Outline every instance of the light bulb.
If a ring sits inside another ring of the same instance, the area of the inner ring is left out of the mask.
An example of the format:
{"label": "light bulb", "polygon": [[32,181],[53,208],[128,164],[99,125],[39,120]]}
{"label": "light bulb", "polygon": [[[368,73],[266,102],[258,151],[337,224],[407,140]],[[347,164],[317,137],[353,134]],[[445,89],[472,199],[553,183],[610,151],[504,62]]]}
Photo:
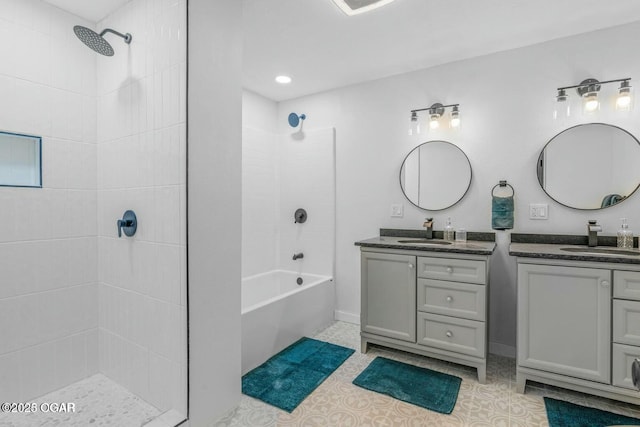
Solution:
{"label": "light bulb", "polygon": [[626,94],[620,94],[617,99],[616,104],[617,108],[620,109],[626,109],[630,106],[631,102],[631,98],[629,94],[628,93]]}
{"label": "light bulb", "polygon": [[600,104],[598,100],[597,93],[595,92],[590,92],[585,96],[584,103],[584,108],[585,112],[590,113],[595,111],[599,108],[599,104]]}
{"label": "light bulb", "polygon": [[616,99],[616,109],[620,111],[627,111],[631,109],[632,100],[631,93],[631,87],[628,81],[623,81],[619,89],[619,94]]}
{"label": "light bulb", "polygon": [[553,120],[563,119],[569,117],[571,113],[570,103],[568,99],[568,96],[565,89],[559,89],[556,97],[555,98],[555,105],[553,113]]}
{"label": "light bulb", "polygon": [[421,133],[421,129],[420,124],[418,121],[412,121],[408,133],[409,136],[418,135]]}
{"label": "light bulb", "polygon": [[451,112],[451,116],[450,123],[451,128],[458,128],[460,125],[460,115],[459,111],[458,106],[454,106]]}
{"label": "light bulb", "polygon": [[440,116],[437,114],[432,114],[430,120],[429,125],[430,129],[434,129],[434,130],[439,128],[439,122],[438,120]]}
{"label": "light bulb", "polygon": [[420,134],[420,124],[418,120],[418,116],[416,111],[411,111],[410,126],[408,133],[409,136],[416,135]]}

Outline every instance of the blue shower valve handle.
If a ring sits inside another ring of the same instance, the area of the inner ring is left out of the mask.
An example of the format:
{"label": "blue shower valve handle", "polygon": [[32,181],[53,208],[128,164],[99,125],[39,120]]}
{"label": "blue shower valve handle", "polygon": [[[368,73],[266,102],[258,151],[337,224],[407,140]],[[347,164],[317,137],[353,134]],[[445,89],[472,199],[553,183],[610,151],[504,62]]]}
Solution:
{"label": "blue shower valve handle", "polygon": [[131,237],[136,234],[137,228],[137,218],[135,213],[131,210],[127,210],[124,214],[122,219],[117,220],[118,234],[118,238],[122,237],[122,231],[127,237]]}

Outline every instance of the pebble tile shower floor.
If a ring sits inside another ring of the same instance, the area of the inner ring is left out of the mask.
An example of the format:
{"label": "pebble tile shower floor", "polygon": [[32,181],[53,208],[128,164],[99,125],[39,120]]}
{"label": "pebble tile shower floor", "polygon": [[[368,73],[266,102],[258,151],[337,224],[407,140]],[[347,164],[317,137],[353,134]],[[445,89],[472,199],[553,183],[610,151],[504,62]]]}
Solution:
{"label": "pebble tile shower floor", "polygon": [[[247,396],[243,395],[239,406],[231,413],[217,423],[216,427],[283,426],[386,426],[464,426],[519,427],[548,426],[543,397],[547,396],[586,406],[594,407],[633,417],[640,418],[640,406],[633,405],[539,384],[528,385],[525,395],[517,393],[515,387],[515,359],[490,355],[487,370],[487,385],[477,383],[476,369],[372,345],[367,355],[360,353],[359,326],[337,321],[331,326],[317,334],[314,338],[356,349],[355,353],[290,414]],[[457,402],[451,415],[439,414],[356,386],[350,383],[377,356],[382,356],[458,376],[463,379]]]}
{"label": "pebble tile shower floor", "polygon": [[38,412],[30,414],[0,413],[0,427],[96,427],[101,426],[124,427],[139,427],[149,422],[160,415],[160,411],[113,381],[101,374],[97,374],[64,388],[50,393],[34,400],[37,404],[69,402],[75,403],[75,412],[66,413]]}

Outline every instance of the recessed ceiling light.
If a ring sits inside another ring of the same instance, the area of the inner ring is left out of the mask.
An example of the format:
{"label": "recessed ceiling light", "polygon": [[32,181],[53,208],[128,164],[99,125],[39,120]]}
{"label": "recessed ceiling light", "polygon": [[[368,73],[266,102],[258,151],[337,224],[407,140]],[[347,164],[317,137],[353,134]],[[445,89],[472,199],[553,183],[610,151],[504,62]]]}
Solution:
{"label": "recessed ceiling light", "polygon": [[350,16],[370,11],[390,3],[394,0],[333,0],[336,5],[346,14]]}
{"label": "recessed ceiling light", "polygon": [[287,84],[291,83],[292,80],[291,77],[284,75],[280,75],[275,78],[275,80],[276,82],[282,84]]}

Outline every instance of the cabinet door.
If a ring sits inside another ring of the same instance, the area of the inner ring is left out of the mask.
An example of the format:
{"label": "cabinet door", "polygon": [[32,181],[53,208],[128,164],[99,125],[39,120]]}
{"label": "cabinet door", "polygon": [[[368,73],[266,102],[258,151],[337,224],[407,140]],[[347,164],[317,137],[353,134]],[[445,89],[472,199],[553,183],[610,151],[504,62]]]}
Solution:
{"label": "cabinet door", "polygon": [[610,270],[544,265],[518,264],[518,365],[594,381],[606,383],[610,382],[611,274]]}
{"label": "cabinet door", "polygon": [[362,252],[361,259],[361,304],[361,327],[363,331],[406,341],[415,342],[416,336],[416,256],[368,252]]}

